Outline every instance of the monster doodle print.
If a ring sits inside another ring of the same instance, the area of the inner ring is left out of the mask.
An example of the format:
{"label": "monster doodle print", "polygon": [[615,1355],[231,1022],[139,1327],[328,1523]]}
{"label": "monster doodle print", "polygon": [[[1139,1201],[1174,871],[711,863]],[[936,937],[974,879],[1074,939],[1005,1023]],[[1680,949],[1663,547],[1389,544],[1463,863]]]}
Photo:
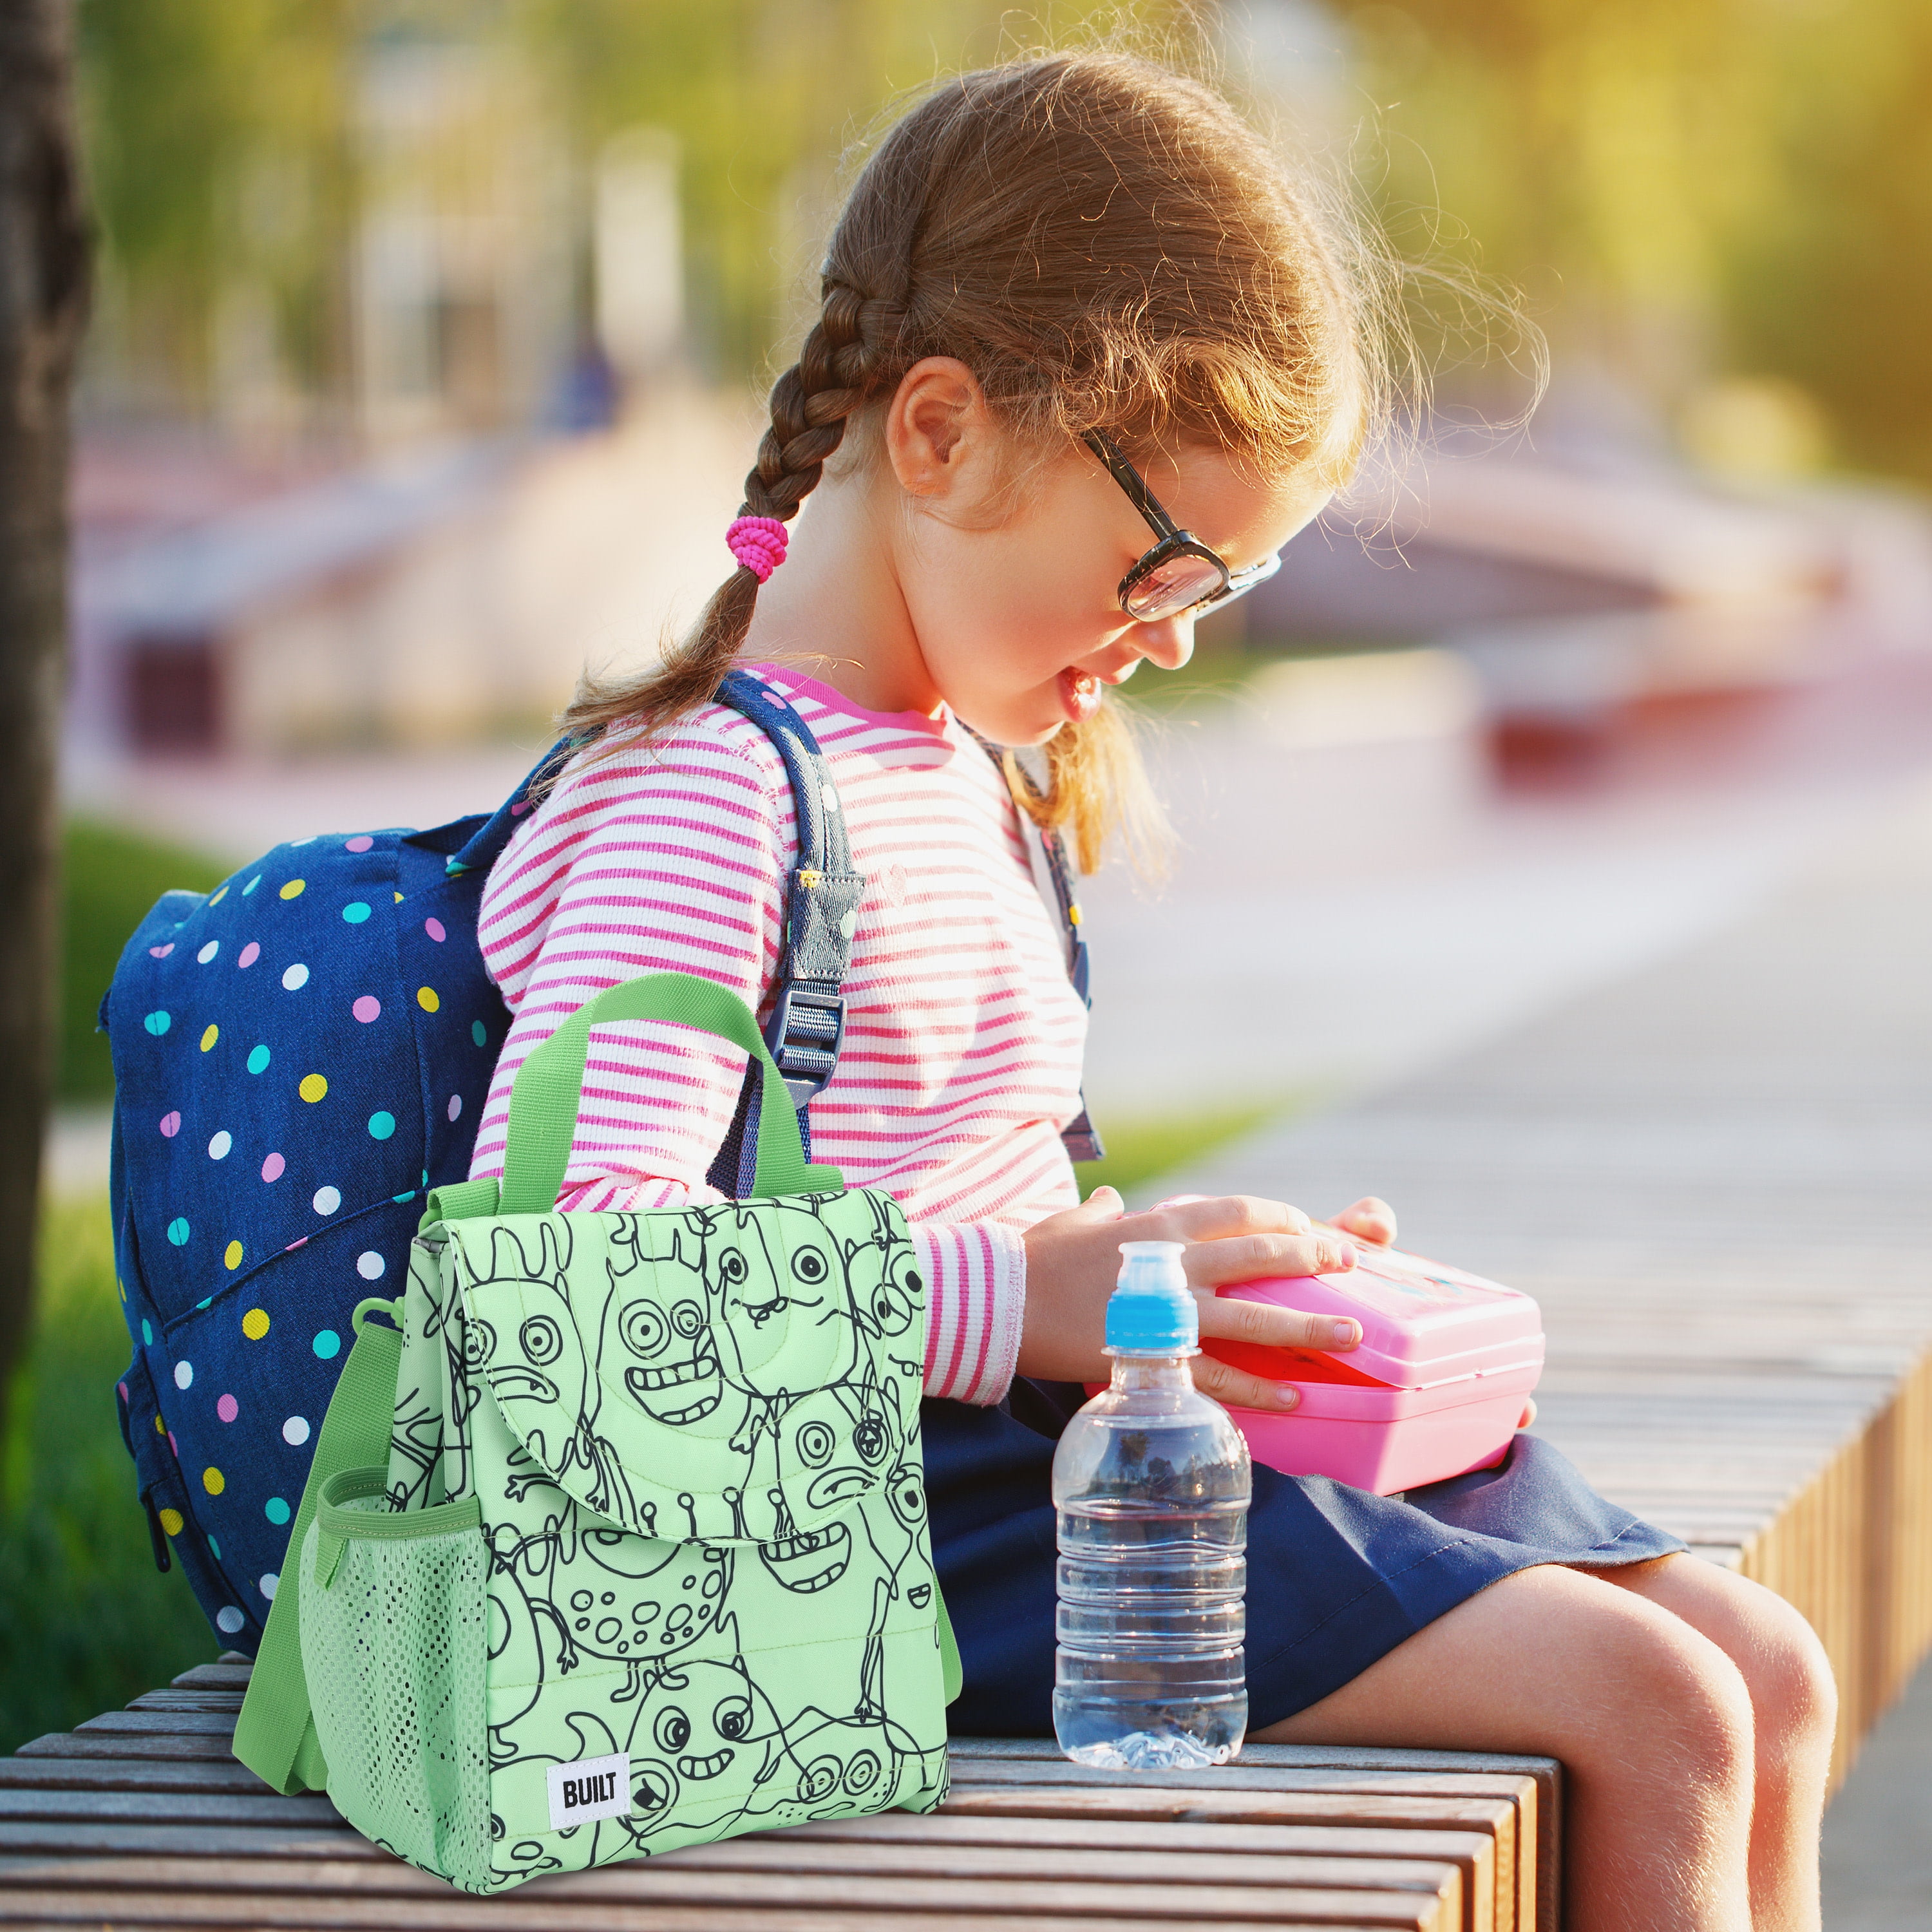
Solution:
{"label": "monster doodle print", "polygon": [[938,1804],[946,1790],[944,1695],[918,1433],[924,1358],[925,1293],[901,1212],[889,1196],[857,1190],[648,1212],[490,1216],[442,1222],[413,1252],[387,1480],[390,1508],[412,1512],[476,1499],[490,1654],[477,1749],[488,1788],[487,1868],[461,1882],[480,1891],[770,1825]]}

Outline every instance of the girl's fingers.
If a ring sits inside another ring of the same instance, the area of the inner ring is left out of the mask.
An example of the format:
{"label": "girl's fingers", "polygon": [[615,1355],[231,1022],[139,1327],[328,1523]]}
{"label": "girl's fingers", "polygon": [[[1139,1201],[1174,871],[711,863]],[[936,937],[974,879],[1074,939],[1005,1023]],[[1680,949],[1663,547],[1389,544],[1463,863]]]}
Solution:
{"label": "girl's fingers", "polygon": [[1355,1348],[1362,1336],[1360,1324],[1355,1321],[1198,1292],[1201,1335],[1270,1347],[1307,1348],[1324,1352],[1341,1352]]}
{"label": "girl's fingers", "polygon": [[1179,1240],[1190,1243],[1216,1241],[1232,1238],[1307,1232],[1311,1225],[1310,1217],[1299,1209],[1284,1203],[1248,1196],[1184,1198],[1172,1204],[1165,1204],[1138,1218],[1160,1224],[1160,1232],[1149,1233],[1144,1238]]}
{"label": "girl's fingers", "polygon": [[1204,1354],[1192,1358],[1190,1364],[1196,1388],[1225,1406],[1276,1412],[1294,1408],[1299,1402],[1299,1392],[1291,1385],[1271,1382],[1232,1367]]}
{"label": "girl's fingers", "polygon": [[1392,1244],[1396,1236],[1396,1220],[1393,1210],[1378,1197],[1364,1197],[1331,1218],[1334,1225],[1365,1240],[1384,1246]]}
{"label": "girl's fingers", "polygon": [[1356,1264],[1353,1243],[1330,1228],[1301,1233],[1258,1233],[1196,1241],[1188,1247],[1183,1260],[1191,1284],[1198,1287],[1222,1286],[1270,1277],[1292,1277],[1343,1272]]}

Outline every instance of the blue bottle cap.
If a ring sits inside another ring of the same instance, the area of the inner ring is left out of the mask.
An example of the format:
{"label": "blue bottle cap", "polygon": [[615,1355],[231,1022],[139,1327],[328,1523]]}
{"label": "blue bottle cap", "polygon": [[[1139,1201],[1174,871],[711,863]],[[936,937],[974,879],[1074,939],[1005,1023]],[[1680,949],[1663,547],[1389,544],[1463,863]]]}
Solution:
{"label": "blue bottle cap", "polygon": [[1109,1354],[1169,1357],[1198,1353],[1198,1308],[1180,1263],[1184,1245],[1178,1242],[1144,1241],[1120,1244],[1123,1268],[1106,1308],[1106,1348]]}

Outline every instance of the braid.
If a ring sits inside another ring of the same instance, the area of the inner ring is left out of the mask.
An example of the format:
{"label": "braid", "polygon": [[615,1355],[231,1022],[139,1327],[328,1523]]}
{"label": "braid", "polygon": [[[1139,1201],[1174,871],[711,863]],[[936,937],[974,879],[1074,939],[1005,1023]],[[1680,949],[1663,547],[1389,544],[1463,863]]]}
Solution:
{"label": "braid", "polygon": [[806,337],[796,363],[780,376],[770,396],[770,426],[762,440],[756,465],[746,478],[743,514],[789,520],[821,476],[824,463],[840,447],[847,418],[867,398],[869,357],[862,334],[865,298],[842,283],[827,280],[820,318]]}

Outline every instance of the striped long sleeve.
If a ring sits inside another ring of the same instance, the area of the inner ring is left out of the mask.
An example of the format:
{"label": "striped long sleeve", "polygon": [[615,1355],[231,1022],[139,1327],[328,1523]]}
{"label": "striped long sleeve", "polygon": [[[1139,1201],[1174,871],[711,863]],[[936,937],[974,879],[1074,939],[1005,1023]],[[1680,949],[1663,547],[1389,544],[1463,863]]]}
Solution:
{"label": "striped long sleeve", "polygon": [[[907,1214],[928,1288],[926,1393],[983,1404],[998,1401],[1014,1372],[1025,1292],[1023,1229],[1078,1198],[1058,1131],[1076,1112],[1086,1013],[1066,981],[1058,930],[1034,886],[1023,831],[998,771],[953,719],[863,712],[814,681],[766,665],[758,672],[797,708],[820,741],[838,789],[856,868],[867,875],[848,977],[846,1040],[836,1076],[811,1107],[814,1157],[896,1197]],[[478,932],[486,963],[514,1014],[476,1142],[472,1174],[501,1173],[509,1088],[523,1058],[570,1012],[608,986],[652,970],[692,972],[730,988],[765,1018],[780,951],[783,884],[796,860],[792,801],[783,763],[760,730],[726,707],[706,706],[649,748],[578,758],[511,843],[486,883]],[[634,1022],[594,1030],[561,1207],[637,1209],[718,1198],[704,1177],[729,1125],[742,1078],[742,1057],[686,1028]]]}

